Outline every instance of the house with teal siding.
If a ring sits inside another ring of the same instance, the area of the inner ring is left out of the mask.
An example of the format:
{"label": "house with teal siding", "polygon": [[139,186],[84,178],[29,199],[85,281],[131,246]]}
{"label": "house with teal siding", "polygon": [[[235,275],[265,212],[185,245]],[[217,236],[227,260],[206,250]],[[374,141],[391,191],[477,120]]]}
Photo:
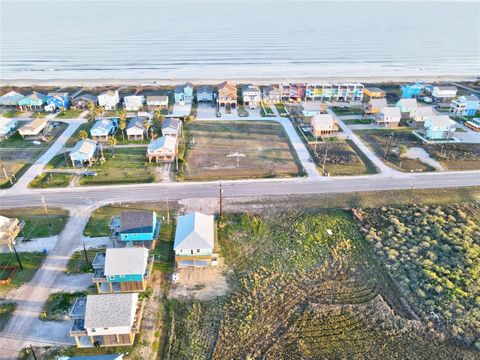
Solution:
{"label": "house with teal siding", "polygon": [[410,84],[402,86],[401,85],[402,98],[406,99],[410,99],[416,97],[420,95],[422,91],[424,86],[421,84],[418,83],[414,84]]}
{"label": "house with teal siding", "polygon": [[90,130],[90,134],[93,140],[100,141],[108,141],[109,137],[115,134],[117,127],[117,121],[116,117],[111,119],[103,119],[96,121]]}
{"label": "house with teal siding", "polygon": [[23,98],[18,101],[18,106],[19,106],[21,110],[42,110],[43,108],[46,104],[49,97],[47,95],[37,92],[34,91],[33,93]]}
{"label": "house with teal siding", "polygon": [[476,112],[480,109],[480,100],[476,95],[472,94],[468,96],[462,96],[457,99],[452,100],[450,107],[450,114],[457,116],[468,116],[470,117],[475,116]]}
{"label": "house with teal siding", "polygon": [[153,265],[154,257],[149,255],[148,249],[141,247],[125,247],[121,248],[109,248],[104,252],[97,253],[92,264],[94,271],[92,282],[96,285],[98,293],[131,292],[138,292],[145,291],[150,278]]}
{"label": "house with teal siding", "polygon": [[113,217],[109,225],[112,230],[112,238],[118,246],[141,246],[153,249],[160,230],[160,222],[156,213],[152,211],[129,211],[120,213],[120,217]]}
{"label": "house with teal siding", "polygon": [[97,151],[97,142],[93,140],[86,138],[88,139],[83,139],[77,142],[73,149],[70,152],[69,156],[73,167],[79,167],[88,166],[92,165],[95,160],[95,156]]}
{"label": "house with teal siding", "polygon": [[193,99],[193,86],[191,83],[187,83],[183,85],[177,85],[174,90],[174,93],[175,103],[183,105],[184,104],[191,104]]}

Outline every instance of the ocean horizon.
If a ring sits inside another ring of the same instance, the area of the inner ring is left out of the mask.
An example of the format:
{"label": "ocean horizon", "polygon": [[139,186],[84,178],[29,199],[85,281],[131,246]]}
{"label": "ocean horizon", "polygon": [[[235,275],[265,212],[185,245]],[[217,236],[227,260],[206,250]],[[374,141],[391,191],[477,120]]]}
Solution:
{"label": "ocean horizon", "polygon": [[0,64],[2,80],[23,79],[51,80],[60,79],[123,79],[256,78],[361,77],[440,76],[444,75],[475,76],[480,75],[480,30],[478,24],[480,2],[339,2],[313,1],[283,2],[233,1],[224,2],[212,1],[140,1],[119,2],[105,1],[92,2],[88,1],[1,1],[1,51]]}

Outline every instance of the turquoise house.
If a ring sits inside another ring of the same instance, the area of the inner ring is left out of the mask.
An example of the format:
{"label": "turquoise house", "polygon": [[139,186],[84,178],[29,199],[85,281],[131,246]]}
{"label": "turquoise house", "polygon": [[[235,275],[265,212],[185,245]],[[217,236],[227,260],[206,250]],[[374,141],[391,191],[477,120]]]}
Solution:
{"label": "turquoise house", "polygon": [[160,223],[156,213],[152,211],[129,211],[121,213],[120,217],[113,217],[110,223],[110,227],[112,230],[112,237],[120,247],[126,245],[135,246],[144,246],[149,248],[153,248],[160,229]]}
{"label": "turquoise house", "polygon": [[125,247],[121,248],[107,248],[105,252],[97,253],[92,264],[95,271],[92,280],[96,285],[98,293],[110,292],[140,292],[145,290],[149,280],[152,269],[154,257],[149,257],[149,250],[143,247]]}
{"label": "turquoise house", "polygon": [[191,104],[193,99],[193,86],[190,82],[185,84],[176,86],[174,91],[175,103],[178,104]]}
{"label": "turquoise house", "polygon": [[402,98],[409,99],[416,97],[422,92],[423,86],[422,84],[416,83],[417,84],[412,84],[406,85],[401,87],[402,94]]}
{"label": "turquoise house", "polygon": [[32,110],[42,110],[44,106],[49,98],[47,95],[37,92],[34,91],[33,93],[23,98],[18,101],[18,105],[22,110],[26,108]]}
{"label": "turquoise house", "polygon": [[103,119],[99,120],[94,124],[90,130],[90,134],[93,140],[102,141],[108,141],[108,138],[116,132],[117,128],[117,119],[113,118],[111,119]]}

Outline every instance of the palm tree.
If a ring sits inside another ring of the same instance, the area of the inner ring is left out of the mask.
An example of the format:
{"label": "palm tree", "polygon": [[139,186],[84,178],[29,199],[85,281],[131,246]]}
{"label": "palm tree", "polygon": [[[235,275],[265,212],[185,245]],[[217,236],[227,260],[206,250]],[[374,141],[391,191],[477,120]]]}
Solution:
{"label": "palm tree", "polygon": [[146,129],[147,135],[147,139],[149,135],[149,131],[151,127],[151,125],[150,121],[147,120],[146,122],[145,120],[144,127]]}
{"label": "palm tree", "polygon": [[119,128],[122,132],[122,137],[124,142],[125,140],[125,138],[124,131],[126,127],[126,112],[123,110],[122,109],[119,113]]}
{"label": "palm tree", "polygon": [[161,128],[163,123],[164,117],[159,109],[154,112],[153,119],[154,128],[159,135],[161,135]]}
{"label": "palm tree", "polygon": [[83,130],[82,129],[79,133],[79,137],[82,139],[84,139],[88,137],[88,135],[87,131]]}
{"label": "palm tree", "polygon": [[112,150],[112,157],[113,159],[115,155],[114,154],[114,149],[116,145],[117,141],[115,137],[111,136],[110,138],[109,136],[108,142]]}

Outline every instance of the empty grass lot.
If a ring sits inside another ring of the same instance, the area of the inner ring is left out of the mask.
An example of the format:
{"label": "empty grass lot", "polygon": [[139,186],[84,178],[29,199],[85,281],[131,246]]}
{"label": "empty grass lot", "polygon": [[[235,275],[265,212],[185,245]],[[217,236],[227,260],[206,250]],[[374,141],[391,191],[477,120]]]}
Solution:
{"label": "empty grass lot", "polygon": [[[198,122],[185,125],[187,136],[187,142],[192,141],[186,154],[185,180],[193,180],[233,179],[250,178],[281,177],[299,176],[301,168],[287,136],[280,124],[268,122]],[[236,153],[246,155],[242,157],[228,156]]]}
{"label": "empty grass lot", "polygon": [[[24,221],[25,225],[20,235],[29,239],[33,238],[50,236],[59,234],[64,228],[69,216],[68,211],[58,208],[48,207],[48,212],[49,216],[46,215],[44,208],[36,207],[26,208],[2,209],[0,211],[0,215],[8,217],[18,218]],[[49,227],[48,217],[52,225],[51,230]],[[48,199],[47,201],[47,207],[48,205]]]}
{"label": "empty grass lot", "polygon": [[29,185],[29,187],[34,188],[47,188],[60,187],[64,187],[68,186],[72,178],[72,175],[67,173],[43,173],[37,176]]}
{"label": "empty grass lot", "polygon": [[[41,142],[39,145],[35,144],[30,140],[23,140],[21,136],[17,132],[12,136],[4,141],[0,142],[0,157],[2,164],[5,168],[8,175],[11,176],[13,173],[18,180],[29,168],[53,143],[58,136],[66,129],[67,125],[62,123],[61,125],[54,129],[53,129],[51,134],[52,138],[49,142]],[[2,170],[0,177],[0,188],[6,188],[11,186],[9,180],[4,178]]]}
{"label": "empty grass lot", "polygon": [[480,144],[447,144],[443,145],[437,144],[439,145],[426,145],[425,147],[426,151],[446,169],[451,171],[470,170],[476,170],[480,169]]}
{"label": "empty grass lot", "polygon": [[286,109],[285,104],[281,103],[277,103],[274,105],[278,112],[280,116],[284,117],[288,117],[288,113]]}
{"label": "empty grass lot", "polygon": [[0,303],[0,332],[1,332],[8,322],[10,318],[15,310],[17,305],[15,302],[3,302],[5,303]]}
{"label": "empty grass lot", "polygon": [[[18,267],[16,273],[15,273],[11,283],[7,285],[2,285],[0,288],[0,297],[5,295],[12,289],[17,288],[23,284],[31,280],[35,273],[40,267],[42,263],[46,256],[46,254],[39,252],[19,252],[18,254],[24,269],[22,270]],[[0,253],[0,271],[3,271],[2,266],[19,266],[19,265],[15,256],[14,253]]]}
{"label": "empty grass lot", "polygon": [[51,321],[62,321],[67,319],[67,315],[77,297],[85,297],[88,293],[83,291],[81,292],[75,292],[71,293],[67,292],[62,292],[54,293],[50,295],[47,301],[44,305],[43,310],[40,316],[40,320]]}
{"label": "empty grass lot", "polygon": [[67,109],[69,110],[64,110],[59,113],[56,117],[56,118],[63,119],[72,119],[76,118],[81,114],[82,110],[72,109]]}

